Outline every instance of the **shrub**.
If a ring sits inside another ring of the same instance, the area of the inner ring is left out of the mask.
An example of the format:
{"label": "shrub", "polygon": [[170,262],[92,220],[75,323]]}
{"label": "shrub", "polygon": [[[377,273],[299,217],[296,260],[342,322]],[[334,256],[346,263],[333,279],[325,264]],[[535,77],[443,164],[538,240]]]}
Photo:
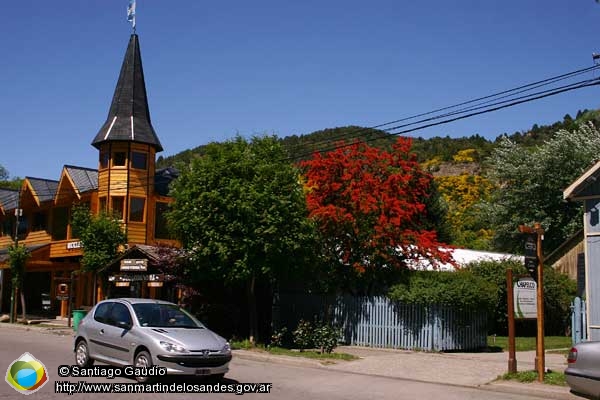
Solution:
{"label": "shrub", "polygon": [[314,330],[313,335],[313,342],[315,346],[319,349],[321,353],[331,353],[338,343],[340,336],[340,330],[330,325],[324,323],[320,323]]}
{"label": "shrub", "polygon": [[494,284],[467,271],[460,270],[455,272],[421,271],[411,271],[404,276],[402,283],[392,286],[388,294],[391,299],[407,304],[438,305],[452,307],[458,310],[478,309],[487,311],[493,309],[498,299],[497,288]]}
{"label": "shrub", "polygon": [[[576,295],[576,282],[549,267],[544,267],[544,297],[545,335],[564,335],[570,323],[570,303]],[[523,263],[518,261],[483,261],[469,264],[467,269],[477,276],[496,286],[498,293],[498,300],[490,314],[489,323],[489,332],[503,335],[507,334],[507,303],[506,280],[506,269],[511,268],[514,276],[523,275],[528,275]],[[518,323],[517,330],[522,335],[536,335],[536,325],[528,320]]]}
{"label": "shrub", "polygon": [[288,331],[286,327],[282,327],[280,330],[276,331],[273,332],[271,336],[270,347],[285,347],[287,341]]}
{"label": "shrub", "polygon": [[300,320],[297,327],[293,333],[293,338],[294,342],[302,352],[304,349],[313,348],[313,328],[310,322],[304,320]]}

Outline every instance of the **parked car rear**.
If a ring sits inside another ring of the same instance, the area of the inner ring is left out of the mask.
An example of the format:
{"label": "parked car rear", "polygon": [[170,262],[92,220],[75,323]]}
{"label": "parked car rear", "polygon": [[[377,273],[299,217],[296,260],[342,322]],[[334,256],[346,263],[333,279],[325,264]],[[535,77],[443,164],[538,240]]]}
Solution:
{"label": "parked car rear", "polygon": [[565,377],[568,384],[574,394],[582,395],[589,398],[600,399],[600,341],[593,342],[583,342],[576,345],[570,350],[568,357],[568,366],[565,372]]}

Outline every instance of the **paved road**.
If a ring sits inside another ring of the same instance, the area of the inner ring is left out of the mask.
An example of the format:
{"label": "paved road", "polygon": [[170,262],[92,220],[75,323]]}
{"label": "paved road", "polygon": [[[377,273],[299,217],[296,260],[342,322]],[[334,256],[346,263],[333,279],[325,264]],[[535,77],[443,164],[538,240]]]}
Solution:
{"label": "paved road", "polygon": [[[483,390],[458,386],[418,382],[398,378],[371,376],[358,373],[306,366],[297,366],[236,358],[232,361],[230,373],[224,383],[229,384],[268,382],[274,384],[270,394],[244,394],[254,399],[277,399],[282,398],[294,400],[320,399],[345,400],[372,399],[421,399],[425,398],[456,399],[496,399],[519,400],[532,399],[527,393],[519,394],[499,393]],[[31,397],[38,399],[54,399],[68,396],[55,394],[55,381],[67,380],[77,382],[81,378],[59,378],[57,372],[59,365],[72,364],[73,356],[71,348],[71,337],[33,331],[0,328],[0,372],[4,377],[9,364],[27,351],[45,364],[51,381]],[[143,399],[161,399],[166,398],[189,399],[207,398],[214,399],[232,398],[233,394],[212,394],[208,395],[188,394],[145,394]],[[129,399],[140,395],[124,394],[100,394],[78,393],[73,396],[79,399],[89,399],[93,395],[95,400],[101,397],[114,400]],[[0,384],[0,399],[23,399],[23,395],[18,393],[2,380]],[[107,383],[105,382],[132,384],[136,382],[123,378],[117,378],[109,381],[103,378],[85,378],[86,382]],[[189,383],[200,385],[210,383],[201,381],[188,381],[180,380],[165,380],[165,385]]]}

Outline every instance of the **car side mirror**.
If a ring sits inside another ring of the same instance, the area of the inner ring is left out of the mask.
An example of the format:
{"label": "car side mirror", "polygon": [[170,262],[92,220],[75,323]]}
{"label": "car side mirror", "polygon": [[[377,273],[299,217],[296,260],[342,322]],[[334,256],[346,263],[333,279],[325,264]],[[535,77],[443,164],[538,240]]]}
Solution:
{"label": "car side mirror", "polygon": [[131,329],[132,325],[131,323],[124,321],[117,321],[116,326],[117,324],[117,327],[128,330]]}

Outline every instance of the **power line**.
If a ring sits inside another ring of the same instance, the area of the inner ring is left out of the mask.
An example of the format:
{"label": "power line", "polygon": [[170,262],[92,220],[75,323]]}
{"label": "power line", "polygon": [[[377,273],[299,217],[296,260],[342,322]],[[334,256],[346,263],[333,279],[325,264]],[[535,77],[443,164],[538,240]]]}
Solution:
{"label": "power line", "polygon": [[[445,120],[431,123],[397,132],[389,132],[407,126],[401,125],[385,129],[384,130],[391,134],[396,136],[435,126],[441,125],[460,120],[514,106],[520,104],[559,94],[570,91],[593,86],[600,85],[600,77],[586,81],[582,81],[577,84],[568,85],[562,88],[556,90],[552,90],[535,93],[523,99],[494,107]],[[354,145],[354,143],[347,143],[307,153],[301,154],[295,157],[290,157],[285,160],[298,160],[315,153],[320,153],[332,151]],[[366,143],[380,138],[363,140]],[[431,118],[431,120],[436,118]]]}
{"label": "power line", "polygon": [[[375,129],[378,129],[393,124],[437,113],[470,104],[477,103],[481,105],[494,101],[493,98],[499,99],[522,93],[554,83],[586,73],[599,69],[600,65],[584,68],[541,80],[485,96],[426,112],[384,123],[365,128],[358,128],[357,130],[332,136],[320,141],[313,142],[312,145],[318,152],[318,147],[329,142],[357,138],[361,135]],[[445,116],[452,115],[460,111],[467,112],[470,107],[447,114],[444,114],[438,118]],[[416,121],[405,126],[413,125],[432,119],[428,119]],[[292,147],[292,151],[296,148],[303,147],[302,143]],[[483,100],[489,100],[486,102],[480,102]],[[379,129],[385,131],[389,129]]]}

